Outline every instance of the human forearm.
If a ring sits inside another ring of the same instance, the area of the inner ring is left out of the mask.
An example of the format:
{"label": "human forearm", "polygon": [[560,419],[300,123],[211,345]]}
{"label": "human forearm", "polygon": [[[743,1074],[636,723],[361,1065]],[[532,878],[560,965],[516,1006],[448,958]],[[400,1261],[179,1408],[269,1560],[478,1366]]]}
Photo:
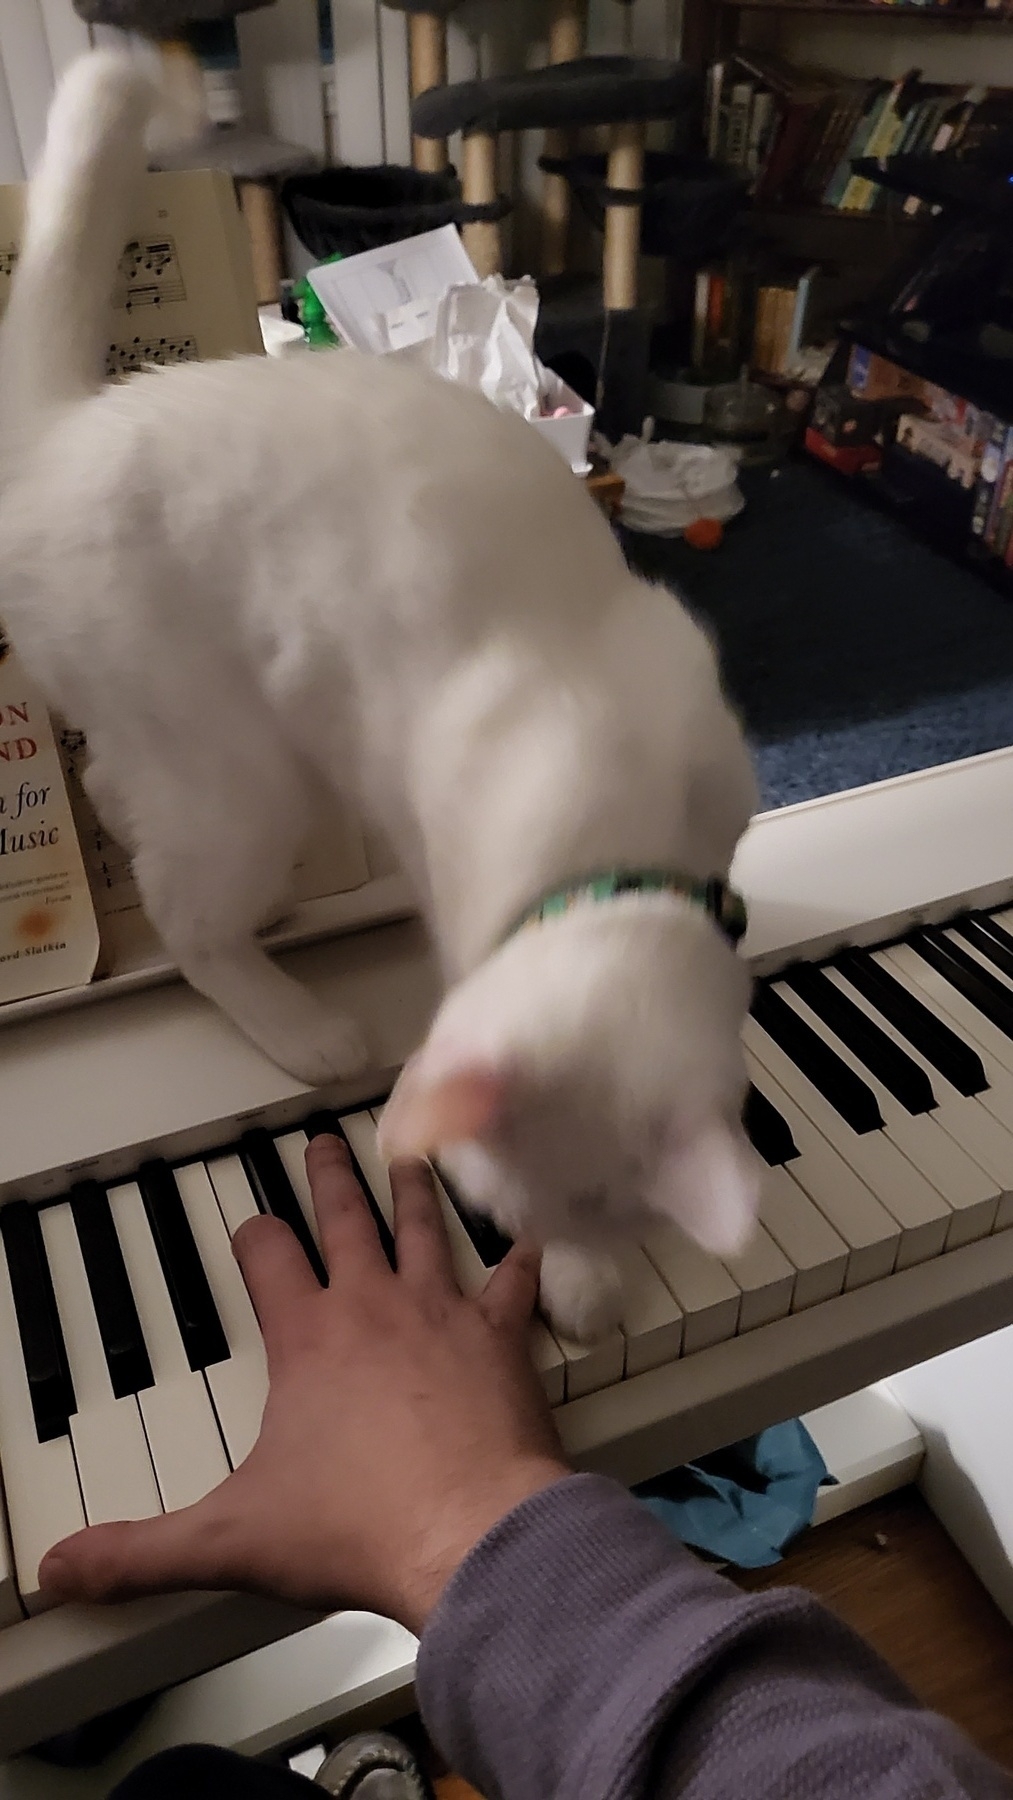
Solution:
{"label": "human forearm", "polygon": [[790,1589],[748,1597],[678,1546],[650,1515],[613,1484],[585,1475],[568,1479],[528,1499],[491,1531],[455,1575],[424,1632],[417,1676],[423,1716],[445,1755],[492,1800],[587,1800],[685,1796],[687,1800],[756,1800],[797,1794],[827,1800],[861,1793],[873,1800],[1009,1799],[1013,1786],[944,1721],[920,1708],[873,1653],[809,1597]]}

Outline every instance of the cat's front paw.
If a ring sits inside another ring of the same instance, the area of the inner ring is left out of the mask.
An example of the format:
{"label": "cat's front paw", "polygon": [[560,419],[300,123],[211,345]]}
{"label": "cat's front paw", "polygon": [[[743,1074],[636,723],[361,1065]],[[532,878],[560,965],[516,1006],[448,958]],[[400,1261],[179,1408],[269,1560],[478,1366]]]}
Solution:
{"label": "cat's front paw", "polygon": [[354,1021],[340,1015],[324,1014],[306,1022],[296,1031],[273,1037],[267,1052],[280,1066],[311,1087],[323,1086],[335,1080],[347,1079],[361,1072],[368,1064],[369,1054],[365,1039]]}
{"label": "cat's front paw", "polygon": [[562,1335],[583,1343],[594,1343],[621,1323],[623,1298],[620,1276],[615,1261],[607,1254],[564,1243],[551,1243],[543,1251],[540,1285],[540,1303],[550,1322]]}

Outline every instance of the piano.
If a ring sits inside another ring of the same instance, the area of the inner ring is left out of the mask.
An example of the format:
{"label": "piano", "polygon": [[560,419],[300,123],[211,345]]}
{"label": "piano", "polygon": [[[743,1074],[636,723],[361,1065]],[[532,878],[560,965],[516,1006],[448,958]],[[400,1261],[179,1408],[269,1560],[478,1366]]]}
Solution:
{"label": "piano", "polygon": [[[84,1523],[184,1506],[222,1478],[254,1441],[266,1383],[262,1347],[228,1240],[240,1221],[260,1208],[287,1217],[313,1255],[313,1226],[302,1162],[307,1133],[324,1125],[344,1131],[384,1233],[391,1203],[375,1140],[376,1115],[402,1061],[421,1036],[437,994],[437,972],[399,876],[376,863],[358,894],[343,894],[330,912],[317,901],[278,935],[295,974],[367,1023],[375,1066],[360,1079],[314,1094],[268,1062],[149,949],[86,990],[5,1009],[0,1018],[0,1451],[7,1524],[0,1532],[0,1754],[8,1755],[129,1699],[181,1681],[307,1626],[305,1613],[245,1596],[179,1595],[104,1609],[42,1606],[38,1560],[51,1543]],[[751,907],[744,949],[759,980],[745,1036],[752,1085],[746,1121],[766,1165],[760,1231],[739,1258],[710,1259],[660,1225],[626,1255],[628,1303],[624,1329],[589,1349],[565,1342],[537,1321],[531,1346],[568,1451],[577,1464],[635,1483],[782,1418],[796,1415],[1013,1320],[1013,870],[1006,826],[1013,813],[1013,749],[757,817],[742,843],[733,872]],[[475,1292],[502,1251],[502,1241],[440,1192],[461,1285]]]}

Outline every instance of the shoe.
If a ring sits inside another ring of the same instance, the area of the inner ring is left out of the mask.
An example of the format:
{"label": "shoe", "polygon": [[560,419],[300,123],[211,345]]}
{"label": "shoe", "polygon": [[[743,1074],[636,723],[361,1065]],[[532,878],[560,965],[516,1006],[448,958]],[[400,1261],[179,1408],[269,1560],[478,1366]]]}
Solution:
{"label": "shoe", "polygon": [[391,1734],[380,1732],[363,1732],[350,1737],[329,1753],[314,1777],[314,1782],[337,1800],[433,1800],[432,1788],[415,1758],[403,1743]]}

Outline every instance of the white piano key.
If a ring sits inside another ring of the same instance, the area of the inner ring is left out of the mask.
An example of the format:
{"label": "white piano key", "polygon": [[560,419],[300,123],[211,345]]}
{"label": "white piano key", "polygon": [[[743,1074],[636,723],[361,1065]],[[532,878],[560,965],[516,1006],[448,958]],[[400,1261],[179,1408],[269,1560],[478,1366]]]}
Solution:
{"label": "white piano key", "polygon": [[[70,1437],[65,1435],[41,1444],[38,1440],[26,1374],[20,1350],[20,1336],[5,1255],[0,1247],[0,1339],[5,1347],[0,1359],[0,1446],[2,1450],[3,1482],[18,1589],[27,1612],[35,1613],[50,1603],[41,1595],[38,1580],[39,1563],[51,1547],[87,1524]],[[20,1616],[5,1533],[0,1533],[0,1625],[14,1623]]]}
{"label": "white piano key", "polygon": [[724,1265],[698,1248],[672,1224],[661,1222],[649,1227],[643,1239],[645,1253],[678,1303],[684,1315],[683,1338],[683,1356],[688,1355],[734,1337],[738,1329],[742,1293]]}
{"label": "white piano key", "polygon": [[676,1360],[682,1352],[684,1317],[680,1306],[656,1270],[646,1253],[640,1246],[626,1245],[619,1250],[616,1258],[622,1279],[624,1300],[623,1333],[626,1340],[625,1376],[629,1377]]}
{"label": "white piano key", "polygon": [[980,1057],[988,1080],[993,1087],[1013,1075],[1013,1042],[932,966],[907,945],[898,943],[874,954],[875,960],[901,984],[944,1020]]}
{"label": "white piano key", "polygon": [[760,1204],[759,1220],[795,1271],[791,1310],[797,1312],[842,1293],[848,1265],[848,1246],[794,1180],[789,1167],[770,1167],[765,1171]]}
{"label": "white piano key", "polygon": [[762,1224],[758,1221],[749,1242],[742,1252],[721,1258],[742,1293],[738,1329],[741,1334],[784,1317],[791,1311],[796,1274],[788,1260]]}
{"label": "white piano key", "polygon": [[[906,945],[898,944],[885,951],[874,952],[875,958],[890,975],[953,1029],[980,1057],[990,1088],[977,1098],[986,1111],[1005,1129],[1008,1122],[1013,1128],[1013,1044],[934,969]],[[1013,1206],[1007,1193],[999,1203],[994,1229],[1006,1229],[1013,1221]],[[1000,1147],[994,1139],[989,1143],[987,1132],[983,1137],[982,1162]]]}
{"label": "white piano key", "polygon": [[231,1352],[229,1360],[207,1367],[206,1379],[233,1469],[243,1462],[258,1438],[268,1387],[266,1355],[256,1315],[231,1248],[231,1236],[241,1223],[259,1212],[238,1156],[227,1156],[204,1164],[192,1163],[176,1169],[176,1181]]}
{"label": "white piano key", "polygon": [[155,1385],[137,1395],[164,1509],[170,1512],[195,1503],[227,1477],[229,1466],[204,1376],[191,1371],[137,1183],[130,1182],[108,1189],[108,1200],[149,1357]]}
{"label": "white piano key", "polygon": [[844,1285],[846,1291],[886,1277],[894,1270],[901,1230],[893,1217],[833,1146],[821,1135],[777,1080],[747,1051],[747,1061],[751,1078],[785,1119],[799,1153],[785,1167],[848,1247],[848,1265]]}
{"label": "white piano key", "polygon": [[895,1266],[900,1270],[941,1254],[952,1218],[951,1209],[928,1181],[880,1130],[860,1135],[851,1129],[776,1043],[748,1016],[743,1025],[743,1042],[756,1061],[778,1081],[824,1138],[838,1151],[897,1221],[901,1234]]}
{"label": "white piano key", "polygon": [[[954,946],[980,965],[984,972],[991,976],[1002,987],[1008,990],[1013,996],[1013,983],[1007,973],[989,958],[977,943],[965,938],[951,927],[943,931],[943,936],[952,942]],[[1002,918],[997,921],[1002,924]]]}
{"label": "white piano key", "polygon": [[318,1249],[320,1245],[319,1231],[305,1164],[305,1154],[309,1140],[304,1130],[293,1130],[275,1138],[274,1142],[298,1202]]}
{"label": "white piano key", "polygon": [[71,1435],[88,1524],[141,1519],[157,1515],[163,1510],[136,1396],[130,1395],[119,1399],[114,1396],[70,1205],[66,1203],[43,1210],[40,1220],[78,1408],[71,1420]]}
{"label": "white piano key", "polygon": [[985,1065],[988,1078],[991,1082],[995,1065],[1013,1075],[1013,1042],[946,979],[908,945],[898,943],[883,951],[877,951],[873,954],[886,970],[905,985],[914,984],[913,990],[922,1003],[937,1011],[978,1053]]}
{"label": "white piano key", "polygon": [[946,1233],[946,1246],[952,1249],[991,1233],[1000,1194],[995,1182],[942,1127],[933,1114],[912,1115],[865,1064],[792,989],[778,982],[774,990],[872,1091],[880,1109],[886,1135],[935,1188],[953,1211]]}
{"label": "white piano key", "polygon": [[[992,1069],[998,1080],[984,1094],[967,1096],[959,1092],[913,1044],[862,995],[849,986],[844,976],[832,969],[825,970],[828,979],[836,985],[924,1070],[932,1084],[937,1103],[934,1116],[945,1131],[957,1140],[997,1183],[1000,1193],[993,1229],[1002,1229],[1013,1220],[1013,1077],[999,1067]],[[927,997],[918,992],[916,983],[908,990],[924,1004]]]}

